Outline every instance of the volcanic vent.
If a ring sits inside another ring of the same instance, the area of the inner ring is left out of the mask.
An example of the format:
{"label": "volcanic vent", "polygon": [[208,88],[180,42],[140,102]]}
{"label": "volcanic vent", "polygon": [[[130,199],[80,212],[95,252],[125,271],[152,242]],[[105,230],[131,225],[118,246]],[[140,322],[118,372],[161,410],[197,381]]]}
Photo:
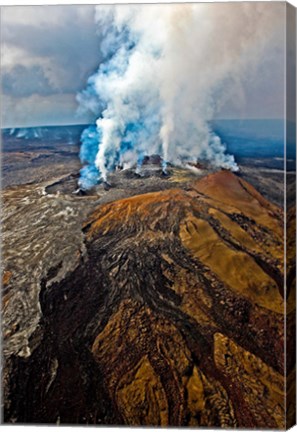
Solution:
{"label": "volcanic vent", "polygon": [[46,194],[53,195],[72,195],[81,198],[87,198],[91,196],[97,197],[100,203],[114,200],[148,192],[153,192],[178,187],[181,182],[185,185],[206,175],[214,170],[210,165],[205,163],[187,164],[182,168],[177,168],[168,163],[164,169],[162,158],[158,155],[151,155],[143,158],[141,169],[136,165],[129,167],[117,166],[114,171],[110,172],[106,181],[100,180],[94,185],[88,189],[84,189],[80,183],[80,175],[74,173],[61,177],[47,184],[44,190]]}

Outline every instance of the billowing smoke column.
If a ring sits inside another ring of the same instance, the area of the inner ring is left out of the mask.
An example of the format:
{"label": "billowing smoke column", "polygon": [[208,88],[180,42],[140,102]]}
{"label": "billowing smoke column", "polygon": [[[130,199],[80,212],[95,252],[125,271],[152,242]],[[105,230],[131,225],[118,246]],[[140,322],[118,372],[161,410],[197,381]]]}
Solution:
{"label": "billowing smoke column", "polygon": [[158,154],[163,158],[164,171],[168,162],[177,165],[202,159],[209,160],[214,166],[237,170],[237,166],[233,156],[226,154],[226,148],[220,140],[211,130],[209,124],[218,107],[232,95],[241,93],[241,74],[247,68],[252,69],[268,39],[273,23],[273,9],[262,3],[224,4],[134,5],[100,6],[96,7],[96,19],[102,39],[101,50],[104,58],[96,74],[89,78],[87,89],[77,96],[81,108],[92,110],[98,117],[96,124],[83,131],[80,158],[85,167],[81,170],[80,187],[88,189],[101,180],[106,181],[108,172],[114,170],[118,164],[124,167],[136,166],[139,171],[145,155]]}

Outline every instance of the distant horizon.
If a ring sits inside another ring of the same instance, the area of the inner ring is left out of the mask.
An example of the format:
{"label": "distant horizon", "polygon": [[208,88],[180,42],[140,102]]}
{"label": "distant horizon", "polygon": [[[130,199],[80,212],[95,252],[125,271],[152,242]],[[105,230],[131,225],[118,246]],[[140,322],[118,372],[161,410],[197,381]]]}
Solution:
{"label": "distant horizon", "polygon": [[[79,126],[86,126],[93,125],[97,122],[95,121],[93,122],[84,122],[72,123],[42,124],[28,125],[6,126],[2,126],[2,124],[0,128],[1,130],[10,129],[19,129],[36,128],[41,127],[39,128],[50,127],[56,127]],[[267,118],[269,117],[257,118],[248,118],[250,117],[243,118],[239,118],[231,117],[229,118],[217,118],[209,119],[208,122],[225,121],[282,121],[287,122],[294,123],[294,120],[291,120],[279,117],[275,117]]]}

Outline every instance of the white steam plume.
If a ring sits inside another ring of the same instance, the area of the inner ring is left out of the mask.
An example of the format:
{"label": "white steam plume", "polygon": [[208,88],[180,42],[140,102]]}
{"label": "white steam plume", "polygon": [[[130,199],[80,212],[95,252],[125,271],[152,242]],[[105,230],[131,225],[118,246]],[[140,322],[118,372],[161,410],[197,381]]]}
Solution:
{"label": "white steam plume", "polygon": [[94,164],[104,180],[117,163],[137,163],[140,167],[143,156],[159,152],[165,162],[176,164],[195,161],[199,158],[208,159],[215,166],[238,170],[233,156],[225,153],[225,147],[220,140],[210,129],[208,121],[212,119],[216,110],[235,90],[241,95],[241,78],[256,65],[276,26],[280,9],[269,3],[254,3],[133,5],[97,6],[96,11],[96,21],[103,36],[102,51],[106,59],[100,66],[98,72],[89,79],[87,90],[78,96],[79,103],[98,107],[98,99],[103,109],[97,121],[97,136],[95,144],[98,148]]}

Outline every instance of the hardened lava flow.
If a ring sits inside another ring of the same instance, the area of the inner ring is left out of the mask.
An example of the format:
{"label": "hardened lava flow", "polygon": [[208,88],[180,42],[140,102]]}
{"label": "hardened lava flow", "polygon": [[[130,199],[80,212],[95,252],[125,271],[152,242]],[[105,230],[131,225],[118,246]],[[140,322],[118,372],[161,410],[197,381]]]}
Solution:
{"label": "hardened lava flow", "polygon": [[[29,185],[4,191],[4,263],[3,329],[5,362],[4,373],[4,419],[6,423],[80,424],[229,427],[278,429],[284,427],[284,374],[283,221],[283,211],[259,194],[254,187],[237,175],[224,170],[194,178],[180,169],[172,169],[169,176],[157,191],[153,180],[148,179],[146,189],[140,184],[147,179],[133,179],[129,192],[115,188],[84,197],[56,192],[42,194],[40,187]],[[294,312],[288,301],[288,335],[293,333]],[[116,184],[116,178],[127,174],[116,172],[110,182]],[[293,363],[288,365],[288,379],[293,372]]]}

